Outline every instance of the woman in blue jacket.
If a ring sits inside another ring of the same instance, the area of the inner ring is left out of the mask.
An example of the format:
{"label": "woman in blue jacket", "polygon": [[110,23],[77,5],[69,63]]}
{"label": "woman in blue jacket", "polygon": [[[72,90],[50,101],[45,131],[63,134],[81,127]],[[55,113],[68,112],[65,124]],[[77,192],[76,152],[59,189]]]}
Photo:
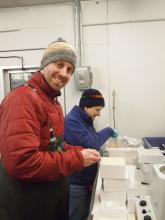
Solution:
{"label": "woman in blue jacket", "polygon": [[[116,137],[117,133],[113,129],[109,127],[103,129],[97,132],[93,126],[93,122],[96,116],[100,116],[100,112],[105,105],[104,99],[102,95],[98,90],[94,89],[86,89],[83,93],[80,99],[79,106],[74,106],[71,111],[67,114],[65,118],[64,133],[64,137],[66,142],[74,146],[81,146],[85,148],[89,148],[99,150],[102,145],[111,137]],[[83,168],[80,172],[73,173],[70,177],[70,203],[69,212],[70,220],[86,220],[88,216],[91,198],[92,188],[96,176],[97,170],[97,165],[93,165],[87,168]]]}

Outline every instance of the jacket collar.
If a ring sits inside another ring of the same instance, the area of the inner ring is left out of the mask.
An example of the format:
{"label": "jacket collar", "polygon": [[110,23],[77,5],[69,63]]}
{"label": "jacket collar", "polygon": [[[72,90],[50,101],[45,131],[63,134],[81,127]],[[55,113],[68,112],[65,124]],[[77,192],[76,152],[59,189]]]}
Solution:
{"label": "jacket collar", "polygon": [[91,117],[82,109],[78,106],[74,106],[72,109],[72,111],[79,115],[80,115],[80,116],[85,122],[91,126],[92,125],[93,127],[93,121]]}
{"label": "jacket collar", "polygon": [[56,91],[51,88],[46,81],[40,71],[37,71],[27,83],[27,84],[32,85],[38,90],[38,89],[43,91],[47,96],[52,98],[53,100],[56,97],[61,95],[61,92],[60,91]]}

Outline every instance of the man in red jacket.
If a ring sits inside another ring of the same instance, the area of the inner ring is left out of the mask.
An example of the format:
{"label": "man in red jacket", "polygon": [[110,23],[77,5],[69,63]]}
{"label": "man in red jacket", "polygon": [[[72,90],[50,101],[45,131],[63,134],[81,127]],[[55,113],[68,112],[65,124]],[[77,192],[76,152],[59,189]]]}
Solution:
{"label": "man in red jacket", "polygon": [[0,112],[0,151],[1,155],[0,174],[0,220],[68,220],[68,197],[69,191],[68,182],[66,176],[83,168],[99,161],[100,157],[97,151],[80,147],[73,147],[63,142],[64,120],[62,110],[57,98],[60,94],[60,90],[68,83],[75,69],[77,57],[74,48],[66,42],[61,39],[49,45],[45,50],[41,62],[41,67],[25,85],[18,87],[9,93],[1,103]]}

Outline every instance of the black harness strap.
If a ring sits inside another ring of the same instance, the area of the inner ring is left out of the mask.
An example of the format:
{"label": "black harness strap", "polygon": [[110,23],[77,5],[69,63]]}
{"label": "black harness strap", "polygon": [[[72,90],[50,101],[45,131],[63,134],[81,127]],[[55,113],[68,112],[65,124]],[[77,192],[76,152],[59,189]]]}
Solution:
{"label": "black harness strap", "polygon": [[[52,128],[50,121],[49,124],[50,122],[50,127],[49,132],[50,130],[49,142],[48,147],[48,151],[62,151],[64,148],[64,142],[63,144],[64,140],[63,135],[61,136],[57,136],[57,138],[54,134],[53,126]],[[33,89],[33,91],[37,94],[38,94],[37,91],[37,90],[33,85],[29,84],[25,84],[24,86],[28,86]]]}

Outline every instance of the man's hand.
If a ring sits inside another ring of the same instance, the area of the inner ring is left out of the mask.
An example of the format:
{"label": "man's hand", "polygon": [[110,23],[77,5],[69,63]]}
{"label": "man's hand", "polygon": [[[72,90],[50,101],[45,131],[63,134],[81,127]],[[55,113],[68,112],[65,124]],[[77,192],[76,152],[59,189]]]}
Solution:
{"label": "man's hand", "polygon": [[101,158],[99,152],[93,149],[82,149],[84,150],[80,151],[82,153],[84,160],[84,167],[90,166],[91,165],[100,161]]}

